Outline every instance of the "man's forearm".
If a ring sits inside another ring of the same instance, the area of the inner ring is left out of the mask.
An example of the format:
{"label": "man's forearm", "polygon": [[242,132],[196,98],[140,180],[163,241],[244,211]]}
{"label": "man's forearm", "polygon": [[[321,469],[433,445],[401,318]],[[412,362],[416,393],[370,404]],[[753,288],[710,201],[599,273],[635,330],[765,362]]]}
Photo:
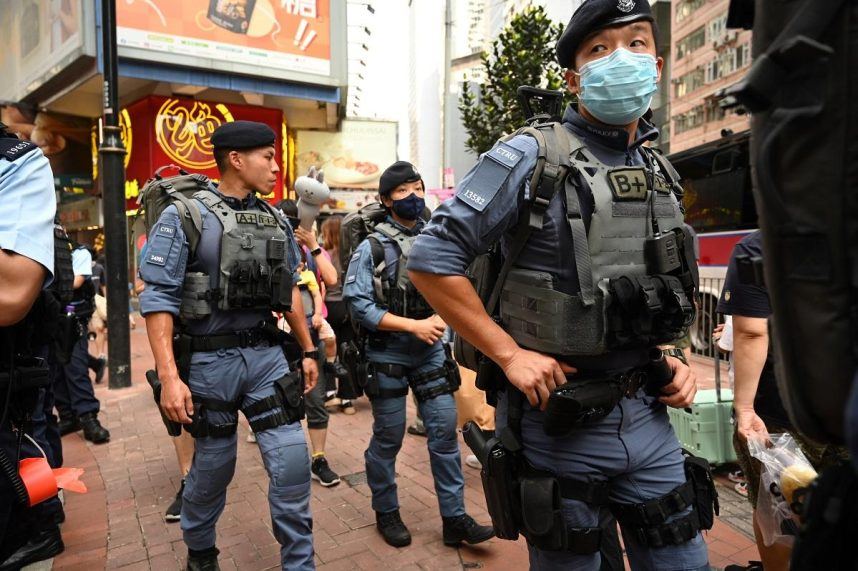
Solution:
{"label": "man's forearm", "polygon": [[487,313],[479,297],[468,279],[463,276],[448,276],[417,272],[409,272],[412,282],[440,316],[454,331],[476,347],[480,351],[495,362],[502,366],[518,348],[516,343]]}
{"label": "man's forearm", "polygon": [[178,371],[172,344],[173,336],[173,318],[172,314],[165,312],[150,313],[145,316],[148,339],[153,353],[159,378],[163,384],[179,380]]}
{"label": "man's forearm", "polygon": [[388,310],[382,317],[378,324],[377,328],[379,331],[396,332],[402,332],[409,333],[413,330],[414,320],[392,314]]}
{"label": "man's forearm", "polygon": [[302,298],[299,287],[293,287],[292,302],[292,311],[284,313],[284,317],[289,325],[293,335],[304,351],[311,351],[315,349],[306,321]]}
{"label": "man's forearm", "polygon": [[766,361],[768,349],[768,335],[767,331],[759,329],[759,324],[751,322],[742,323],[746,320],[750,320],[758,318],[744,318],[734,317],[734,407],[738,409],[743,408],[749,409],[753,407],[754,401],[757,391],[760,377]]}

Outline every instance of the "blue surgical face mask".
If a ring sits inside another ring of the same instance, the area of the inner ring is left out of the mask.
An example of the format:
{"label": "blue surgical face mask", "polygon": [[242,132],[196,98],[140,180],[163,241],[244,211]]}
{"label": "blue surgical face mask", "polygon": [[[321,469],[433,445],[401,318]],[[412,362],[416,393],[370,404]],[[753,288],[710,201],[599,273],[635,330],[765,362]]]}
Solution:
{"label": "blue surgical face mask", "polygon": [[391,207],[394,213],[404,220],[412,221],[417,219],[423,211],[425,207],[425,200],[413,192],[404,198],[399,200],[394,200]]}
{"label": "blue surgical face mask", "polygon": [[640,118],[649,108],[653,94],[658,90],[657,82],[658,74],[656,60],[652,55],[636,53],[620,48],[608,56],[587,63],[580,69],[580,102],[598,120],[609,125],[626,125]]}

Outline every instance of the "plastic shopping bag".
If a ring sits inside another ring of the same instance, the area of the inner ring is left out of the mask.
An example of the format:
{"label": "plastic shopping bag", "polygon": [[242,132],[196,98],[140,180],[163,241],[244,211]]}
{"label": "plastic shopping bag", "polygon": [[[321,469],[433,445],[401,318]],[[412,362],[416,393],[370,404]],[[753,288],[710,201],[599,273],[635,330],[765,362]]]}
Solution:
{"label": "plastic shopping bag", "polygon": [[761,477],[757,505],[757,518],[765,545],[769,546],[777,542],[791,546],[798,532],[800,510],[806,489],[817,476],[817,472],[806,458],[793,438],[790,434],[770,434],[771,444],[758,440],[748,440],[750,454],[762,463]]}

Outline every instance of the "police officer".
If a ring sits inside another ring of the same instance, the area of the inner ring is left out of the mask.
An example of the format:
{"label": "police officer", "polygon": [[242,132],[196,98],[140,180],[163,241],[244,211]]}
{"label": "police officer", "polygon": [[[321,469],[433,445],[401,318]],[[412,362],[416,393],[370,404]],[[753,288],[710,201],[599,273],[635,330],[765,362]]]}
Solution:
{"label": "police officer", "polygon": [[411,535],[400,517],[395,478],[395,463],[405,432],[406,395],[410,386],[414,392],[427,429],[430,463],[442,518],[444,544],[454,546],[463,541],[473,544],[487,540],[494,535],[491,527],[478,525],[464,510],[464,485],[456,429],[456,407],[452,393],[457,388],[455,363],[447,362],[441,339],[447,326],[408,282],[405,267],[409,249],[424,225],[420,216],[424,209],[425,188],[422,179],[412,164],[400,161],[387,168],[380,178],[379,193],[389,215],[357,248],[348,268],[343,293],[354,321],[366,334],[366,357],[373,378],[365,390],[371,401],[374,420],[372,437],[365,453],[367,480],[372,492],[372,506],[376,513],[377,527],[388,544],[399,548],[411,543]]}
{"label": "police officer", "polygon": [[[462,181],[454,198],[440,206],[412,249],[409,264],[412,281],[451,327],[496,365],[499,371],[498,427],[503,436],[511,432],[521,440],[525,459],[521,528],[527,535],[532,569],[599,569],[598,510],[607,500],[621,527],[632,569],[708,569],[706,547],[698,530],[710,513],[693,509],[695,481],[688,478],[680,446],[668,420],[665,406],[682,407],[692,404],[697,380],[673,348],[664,360],[669,367],[663,387],[647,387],[646,361],[662,357],[653,347],[677,336],[694,315],[691,303],[696,275],[688,240],[676,230],[682,227],[678,181],[667,160],[644,146],[659,134],[645,119],[664,62],[657,56],[650,4],[644,0],[587,0],[575,12],[556,46],[570,92],[578,96],[578,103],[567,108],[561,122],[548,124],[497,143]],[[510,270],[502,282],[496,321],[491,318],[464,273],[470,262],[500,241]],[[558,506],[550,491],[555,490],[563,497]]]}
{"label": "police officer", "polygon": [[89,250],[80,244],[72,251],[72,263],[74,274],[74,293],[72,301],[68,308],[75,319],[77,340],[73,346],[69,361],[57,367],[57,374],[54,384],[55,405],[60,414],[60,434],[67,434],[83,428],[84,438],[96,444],[107,443],[111,434],[101,424],[97,416],[100,410],[100,402],[95,396],[93,386],[89,376],[89,361],[87,325],[95,309],[95,297],[96,289],[92,279],[92,258]]}
{"label": "police officer", "polygon": [[[218,569],[215,525],[225,506],[226,490],[235,470],[237,411],[242,409],[256,435],[269,478],[269,503],[275,537],[281,545],[281,562],[284,569],[313,569],[309,457],[300,421],[302,415],[300,376],[290,375],[287,361],[271,330],[272,309],[286,312],[286,317],[304,352],[302,364],[307,389],[312,389],[317,380],[316,353],[306,325],[295,273],[298,255],[290,227],[272,207],[255,195],[271,193],[279,172],[275,157],[275,134],[266,124],[238,121],[220,126],[210,138],[221,177],[220,185],[195,193],[192,205],[201,214],[201,233],[194,253],[175,205],[167,207],[149,233],[146,253],[140,264],[140,275],[146,286],[139,298],[162,387],[161,406],[171,420],[183,423],[195,438],[195,453],[182,496],[181,525],[189,552],[188,569]],[[181,329],[173,329],[176,316]]]}
{"label": "police officer", "polygon": [[[54,240],[53,219],[57,206],[49,162],[34,144],[18,140],[0,124],[0,454],[6,458],[0,470],[0,568],[18,569],[22,566],[51,557],[61,552],[64,546],[52,514],[45,513],[43,503],[28,509],[16,493],[17,463],[19,456],[18,434],[13,429],[32,436],[31,419],[37,406],[39,391],[50,383],[47,365],[36,357],[40,345],[39,330],[45,326],[45,309],[39,292],[52,281],[54,268]],[[22,443],[21,458],[41,455],[25,436]]]}

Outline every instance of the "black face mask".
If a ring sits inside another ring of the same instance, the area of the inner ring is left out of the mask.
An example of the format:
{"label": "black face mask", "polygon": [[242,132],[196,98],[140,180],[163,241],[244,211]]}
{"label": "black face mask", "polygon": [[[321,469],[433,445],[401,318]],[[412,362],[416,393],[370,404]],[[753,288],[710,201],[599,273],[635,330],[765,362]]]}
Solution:
{"label": "black face mask", "polygon": [[391,208],[393,212],[401,218],[408,221],[417,220],[425,207],[425,202],[424,198],[419,197],[416,193],[412,193],[405,198],[398,200],[394,200]]}

